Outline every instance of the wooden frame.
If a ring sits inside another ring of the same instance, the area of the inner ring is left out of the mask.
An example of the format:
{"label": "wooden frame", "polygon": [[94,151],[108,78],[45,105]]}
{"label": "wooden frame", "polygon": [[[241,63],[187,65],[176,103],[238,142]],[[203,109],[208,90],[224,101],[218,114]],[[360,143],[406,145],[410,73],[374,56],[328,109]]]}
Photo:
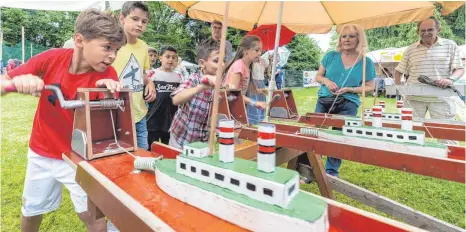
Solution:
{"label": "wooden frame", "polygon": [[[465,182],[465,170],[466,162],[463,160],[459,160],[451,158],[433,158],[429,157],[405,154],[394,151],[386,151],[356,146],[304,136],[292,135],[289,130],[282,134],[284,128],[293,128],[299,131],[299,127],[294,126],[282,125],[276,124],[276,145],[312,153],[323,154],[333,157],[351,161],[373,165],[412,173],[463,183]],[[257,130],[252,128],[243,128],[239,134],[239,138],[255,141],[257,140]]]}
{"label": "wooden frame", "polygon": [[[115,95],[110,93],[107,89],[87,88],[79,88],[77,95],[79,100],[83,100],[85,104],[84,108],[80,109],[75,109],[74,117],[73,138],[72,146],[75,151],[82,150],[80,147],[85,145],[85,151],[81,154],[83,158],[90,160],[101,157],[118,154],[123,151],[115,145],[115,138],[113,130],[114,126],[118,144],[128,151],[137,151],[137,146],[136,133],[132,105],[132,99],[131,90],[123,90],[118,93],[118,98],[123,100],[124,104],[124,111],[117,109],[112,110],[114,125],[112,123],[109,109],[102,108],[92,108],[89,103],[96,99],[91,99],[91,94],[99,93],[99,100],[108,99],[115,99]],[[84,138],[80,137],[81,133],[85,135]]]}
{"label": "wooden frame", "polygon": [[[439,139],[445,139],[461,141],[466,141],[466,127],[464,123],[462,125],[458,124],[452,124],[429,122],[422,122],[422,125],[413,125],[413,130],[417,130],[425,132],[426,137],[431,137]],[[300,117],[298,122],[303,123],[310,125],[339,127],[340,129],[344,124],[344,120],[341,115],[337,115],[317,113],[308,113],[305,115]],[[402,124],[383,123],[384,127],[393,128],[400,128]],[[371,121],[365,121],[365,125],[372,125]]]}
{"label": "wooden frame", "polygon": [[[244,125],[249,125],[248,121],[245,105],[244,99],[240,90],[234,89],[224,89],[219,92],[219,104],[217,116],[217,120],[226,119],[230,120],[234,120]],[[210,115],[209,120],[210,119],[212,115]]]}
{"label": "wooden frame", "polygon": [[[156,186],[154,173],[145,171],[138,174],[132,172],[134,168],[132,162],[134,158],[129,155],[123,154],[89,161],[85,161],[75,153],[62,154],[64,160],[77,167],[76,181],[81,185],[88,195],[88,200],[93,202],[89,206],[96,207],[88,212],[102,212],[122,231],[180,231],[188,229],[198,231],[245,231],[245,230],[220,219],[194,207],[172,198]],[[330,231],[421,231],[414,227],[328,199],[323,198],[329,205],[328,210]],[[154,143],[152,153],[141,150],[137,151],[134,155],[145,157],[154,156],[154,151],[160,151],[166,153],[173,153],[167,150],[171,147],[165,146],[158,148],[159,143]],[[95,217],[100,215],[91,215]]]}
{"label": "wooden frame", "polygon": [[280,90],[274,90],[273,93],[272,98],[270,102],[270,110],[268,116],[271,118],[295,119],[296,119],[300,118],[299,117],[298,111],[295,102],[293,94],[291,89],[282,89]]}

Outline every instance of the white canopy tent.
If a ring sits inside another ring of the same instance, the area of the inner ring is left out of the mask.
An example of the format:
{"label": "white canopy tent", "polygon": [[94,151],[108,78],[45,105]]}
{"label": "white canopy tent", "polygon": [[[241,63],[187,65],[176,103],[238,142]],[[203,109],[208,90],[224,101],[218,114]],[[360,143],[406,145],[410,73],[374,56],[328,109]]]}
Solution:
{"label": "white canopy tent", "polygon": [[111,10],[117,10],[121,8],[123,1],[21,1],[7,0],[2,0],[0,3],[0,7],[11,8],[17,8],[35,10],[63,11],[82,11],[89,8],[94,8],[104,10],[106,7],[106,2],[108,2],[109,6]]}

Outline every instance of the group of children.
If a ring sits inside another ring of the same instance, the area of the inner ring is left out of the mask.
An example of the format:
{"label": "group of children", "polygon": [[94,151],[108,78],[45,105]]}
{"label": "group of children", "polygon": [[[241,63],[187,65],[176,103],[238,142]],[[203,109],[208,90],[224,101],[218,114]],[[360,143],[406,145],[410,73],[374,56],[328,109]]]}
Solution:
{"label": "group of children", "polygon": [[[71,150],[71,138],[74,114],[72,110],[63,109],[52,92],[43,89],[45,85],[53,85],[60,88],[66,100],[76,99],[78,88],[104,87],[115,93],[124,88],[132,89],[133,106],[138,147],[147,150],[152,142],[159,140],[179,149],[185,144],[197,141],[207,141],[208,135],[207,124],[212,101],[217,69],[224,68],[224,78],[222,86],[242,90],[247,108],[265,110],[266,104],[264,99],[258,100],[257,96],[262,90],[258,88],[250,81],[252,64],[259,61],[262,49],[261,40],[255,36],[247,36],[243,38],[235,57],[225,68],[219,58],[219,42],[209,39],[198,45],[197,56],[200,72],[184,77],[175,71],[177,58],[176,50],[168,45],[161,49],[159,55],[161,66],[156,69],[151,69],[150,64],[155,61],[157,51],[139,39],[146,29],[149,19],[149,8],[144,2],[124,2],[119,17],[113,14],[92,9],[81,12],[75,23],[74,49],[59,48],[48,50],[33,57],[25,64],[9,72],[1,77],[1,89],[3,94],[7,86],[14,86],[19,93],[36,95],[40,97],[29,143],[27,171],[24,185],[21,226],[22,231],[38,231],[44,213],[56,210],[60,204],[62,183],[70,190],[71,198],[79,217],[85,224],[88,231],[104,231],[106,227],[105,219],[93,220],[87,211],[87,195],[75,181],[75,171],[61,159],[62,154]],[[97,94],[90,99],[97,99]],[[200,81],[207,78],[207,82]]]}

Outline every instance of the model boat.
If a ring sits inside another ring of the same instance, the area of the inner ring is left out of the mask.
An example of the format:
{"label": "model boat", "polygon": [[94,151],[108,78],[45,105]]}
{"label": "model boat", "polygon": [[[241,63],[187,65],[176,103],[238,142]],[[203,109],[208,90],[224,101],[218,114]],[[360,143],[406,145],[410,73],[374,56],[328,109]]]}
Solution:
{"label": "model boat", "polygon": [[192,143],[183,147],[183,152],[174,159],[156,160],[156,184],[165,192],[171,196],[209,213],[246,229],[254,231],[328,231],[329,226],[327,211],[327,204],[321,197],[299,190],[299,175],[296,171],[282,168],[275,166],[275,125],[260,125],[259,129],[257,162],[234,157],[234,120],[220,120],[219,125],[218,141],[219,145],[219,153],[208,157],[208,145],[204,143]]}

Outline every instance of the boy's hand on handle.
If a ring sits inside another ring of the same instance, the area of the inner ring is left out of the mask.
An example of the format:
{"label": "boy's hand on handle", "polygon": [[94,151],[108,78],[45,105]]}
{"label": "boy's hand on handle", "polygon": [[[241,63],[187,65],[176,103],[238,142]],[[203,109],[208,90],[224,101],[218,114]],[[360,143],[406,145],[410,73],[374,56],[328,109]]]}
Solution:
{"label": "boy's hand on handle", "polygon": [[24,94],[30,94],[34,96],[40,96],[41,92],[44,88],[44,83],[42,79],[34,75],[28,74],[24,75],[23,75],[13,78],[15,79],[9,80],[2,80],[1,85],[1,90],[2,94],[9,92],[16,92]]}
{"label": "boy's hand on handle", "polygon": [[156,98],[156,94],[154,82],[150,81],[149,82],[146,86],[144,95],[147,102],[153,102]]}
{"label": "boy's hand on handle", "polygon": [[217,76],[209,75],[205,75],[201,78],[201,82],[205,87],[209,88],[213,88],[215,87],[216,77]]}
{"label": "boy's hand on handle", "polygon": [[96,82],[96,87],[106,87],[109,91],[110,89],[111,93],[120,92],[121,88],[121,83],[117,81],[110,79],[101,79]]}

